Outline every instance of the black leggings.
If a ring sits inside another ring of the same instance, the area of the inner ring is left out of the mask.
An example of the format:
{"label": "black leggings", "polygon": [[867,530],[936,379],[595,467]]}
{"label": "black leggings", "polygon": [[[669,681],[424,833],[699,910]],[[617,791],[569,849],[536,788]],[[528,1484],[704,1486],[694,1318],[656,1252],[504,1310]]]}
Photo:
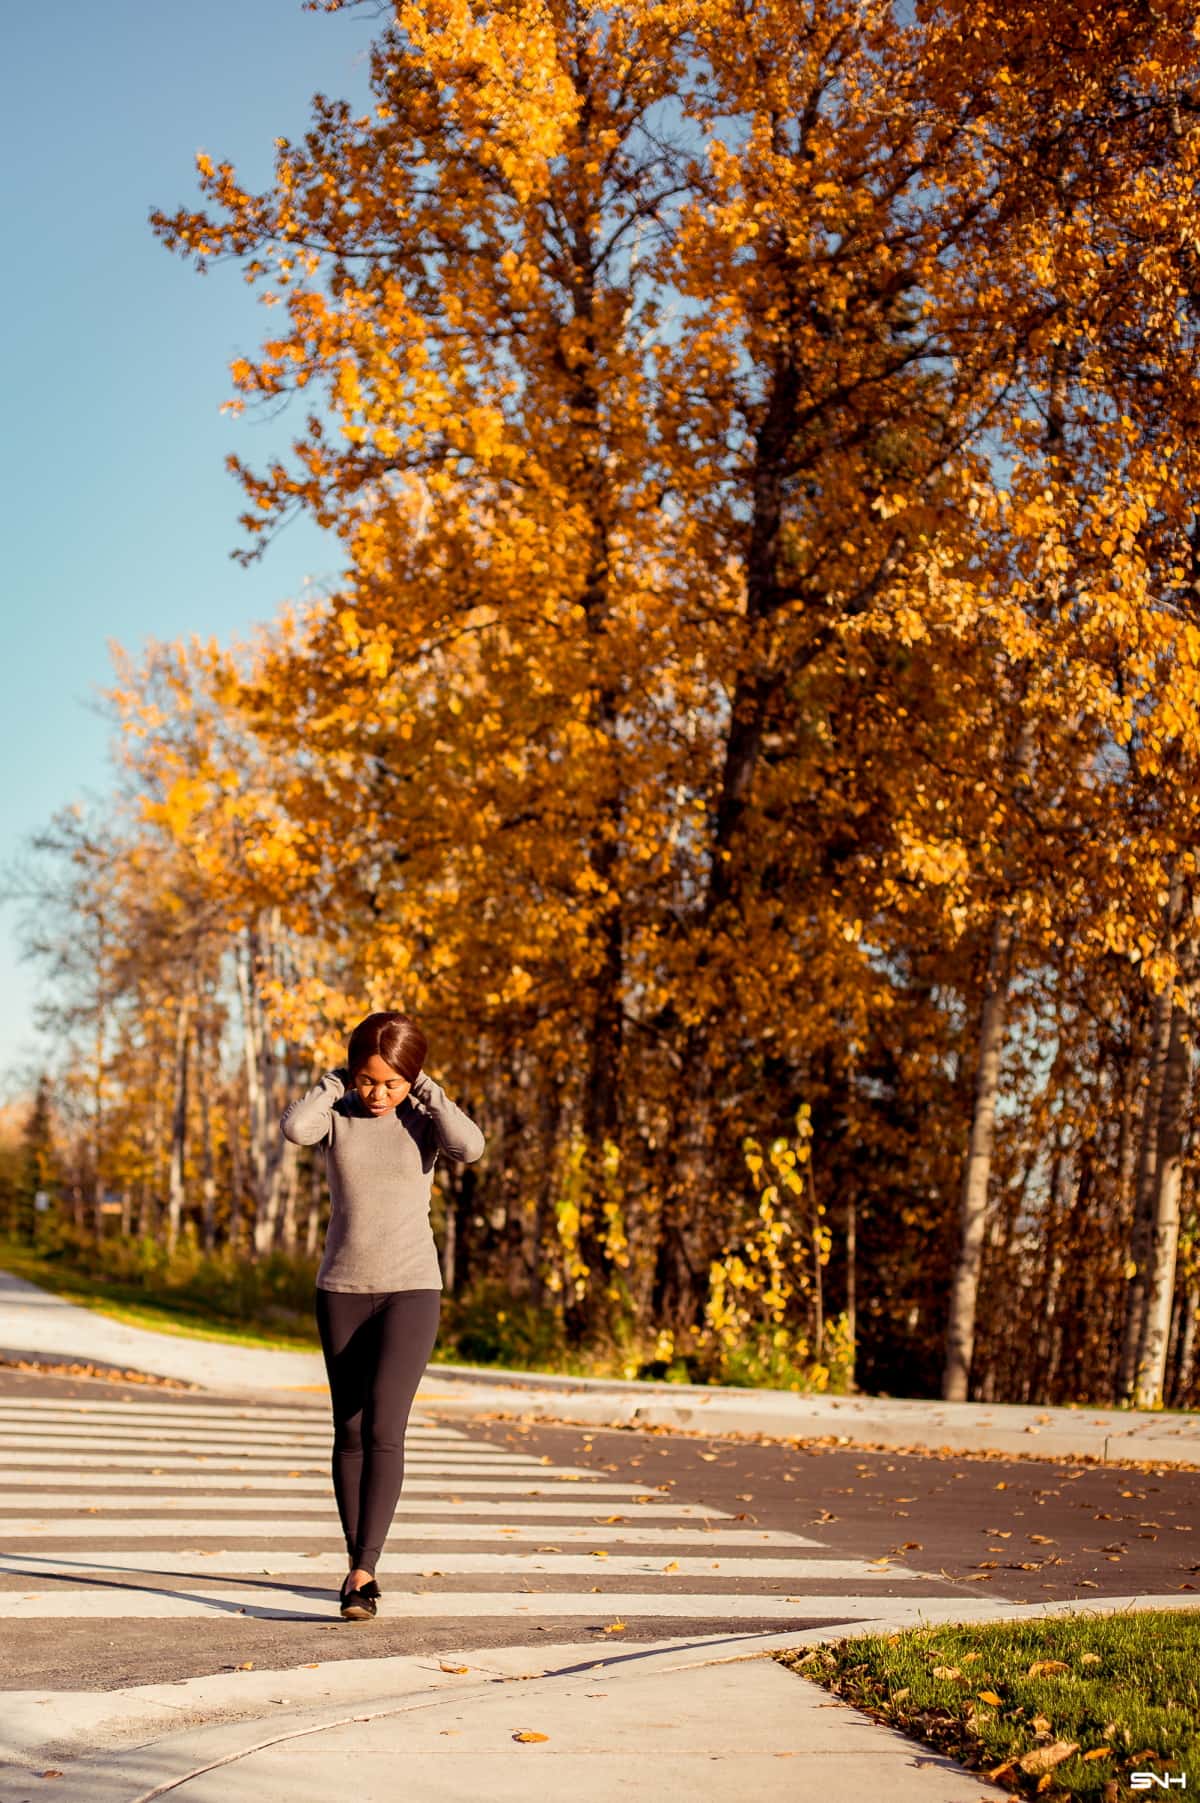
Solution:
{"label": "black leggings", "polygon": [[437,1336],[441,1291],[415,1290],[381,1293],[334,1292],[316,1288],[315,1311],[330,1387],[334,1427],[332,1474],[338,1509],[352,1566],[374,1573],[401,1491],[404,1472],[404,1439],[411,1405]]}

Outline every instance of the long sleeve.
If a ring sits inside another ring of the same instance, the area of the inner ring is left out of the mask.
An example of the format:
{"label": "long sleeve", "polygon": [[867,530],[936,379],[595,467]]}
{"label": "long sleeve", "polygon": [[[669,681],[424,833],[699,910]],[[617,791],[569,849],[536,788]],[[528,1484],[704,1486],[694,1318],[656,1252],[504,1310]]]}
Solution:
{"label": "long sleeve", "polygon": [[290,1103],[281,1117],[280,1130],[284,1138],[297,1145],[316,1145],[325,1140],[330,1132],[333,1106],[346,1092],[346,1078],[348,1073],[341,1070],[327,1070],[321,1077],[318,1083],[303,1096]]}
{"label": "long sleeve", "polygon": [[438,1149],[447,1157],[457,1162],[472,1163],[482,1155],[485,1144],[484,1136],[478,1125],[447,1097],[443,1089],[425,1071],[421,1071],[412,1086],[410,1093],[414,1101],[432,1120],[436,1132]]}

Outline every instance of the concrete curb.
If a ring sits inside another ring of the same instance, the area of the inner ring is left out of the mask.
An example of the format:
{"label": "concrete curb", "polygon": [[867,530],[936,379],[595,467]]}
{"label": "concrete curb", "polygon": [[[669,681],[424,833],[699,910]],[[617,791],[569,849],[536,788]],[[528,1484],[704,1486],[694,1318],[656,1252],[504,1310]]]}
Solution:
{"label": "concrete curb", "polygon": [[[1076,1457],[1105,1462],[1147,1462],[1200,1467],[1200,1417],[1125,1417],[1135,1428],[1095,1420],[1090,1410],[1040,1410],[1013,1405],[914,1403],[906,1399],[829,1399],[826,1409],[810,1407],[810,1399],[769,1392],[707,1392],[694,1401],[674,1400],[669,1391],[634,1394],[532,1388],[525,1384],[489,1386],[477,1377],[442,1386],[442,1368],[431,1367],[421,1393],[425,1406],[468,1413],[497,1412],[566,1424],[620,1427],[656,1427],[717,1436],[745,1434],[792,1440],[830,1439],[843,1444],[916,1450],[1003,1454],[1043,1458]],[[843,1401],[853,1401],[855,1408],[838,1408]]]}
{"label": "concrete curb", "polygon": [[[498,1685],[521,1685],[522,1712],[540,1682],[623,1671],[647,1679],[666,1678],[704,1666],[748,1664],[774,1652],[940,1624],[975,1625],[1077,1614],[1096,1616],[1134,1610],[1195,1608],[1180,1596],[1131,1596],[1073,1602],[1014,1604],[1000,1599],[963,1608],[962,1598],[919,1598],[871,1619],[775,1633],[666,1640],[599,1652],[593,1641],[459,1653],[328,1662],[315,1671],[287,1669],[205,1677],[171,1685],[143,1686],[108,1692],[6,1692],[6,1763],[28,1769],[30,1785],[40,1783],[39,1766],[62,1770],[54,1795],[68,1803],[145,1803],[197,1776],[288,1739],[451,1704],[459,1709],[479,1704]],[[207,1710],[221,1717],[165,1732],[184,1715],[203,1715]],[[287,1707],[304,1688],[324,1694],[301,1708]],[[31,1730],[52,1720],[58,1735],[44,1738]],[[106,1751],[79,1756],[99,1738],[108,1741]],[[961,1769],[939,1760],[950,1773]]]}

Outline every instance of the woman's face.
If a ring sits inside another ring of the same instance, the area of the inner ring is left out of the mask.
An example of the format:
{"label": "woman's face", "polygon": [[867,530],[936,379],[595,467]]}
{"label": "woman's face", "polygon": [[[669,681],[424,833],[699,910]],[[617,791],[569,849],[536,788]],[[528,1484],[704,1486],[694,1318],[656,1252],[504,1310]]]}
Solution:
{"label": "woman's face", "polygon": [[354,1085],[367,1113],[378,1116],[391,1112],[402,1102],[412,1086],[378,1055],[374,1053],[354,1075]]}

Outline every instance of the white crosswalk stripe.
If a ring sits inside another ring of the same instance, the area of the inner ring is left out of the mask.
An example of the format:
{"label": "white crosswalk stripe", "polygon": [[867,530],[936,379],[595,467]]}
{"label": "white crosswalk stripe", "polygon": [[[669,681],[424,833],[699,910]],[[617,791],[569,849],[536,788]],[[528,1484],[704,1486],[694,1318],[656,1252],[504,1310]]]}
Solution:
{"label": "white crosswalk stripe", "polygon": [[[0,1400],[0,1619],[253,1618],[336,1620],[335,1591],[346,1569],[330,1476],[330,1425],[322,1411],[292,1405],[71,1401],[21,1397]],[[875,1614],[881,1582],[906,1582],[923,1573],[836,1555],[820,1542],[674,1498],[664,1487],[615,1481],[588,1469],[554,1464],[418,1418],[409,1429],[404,1490],[380,1568],[384,1614],[399,1619],[569,1618],[602,1627],[614,1619],[791,1623],[802,1616]]]}

